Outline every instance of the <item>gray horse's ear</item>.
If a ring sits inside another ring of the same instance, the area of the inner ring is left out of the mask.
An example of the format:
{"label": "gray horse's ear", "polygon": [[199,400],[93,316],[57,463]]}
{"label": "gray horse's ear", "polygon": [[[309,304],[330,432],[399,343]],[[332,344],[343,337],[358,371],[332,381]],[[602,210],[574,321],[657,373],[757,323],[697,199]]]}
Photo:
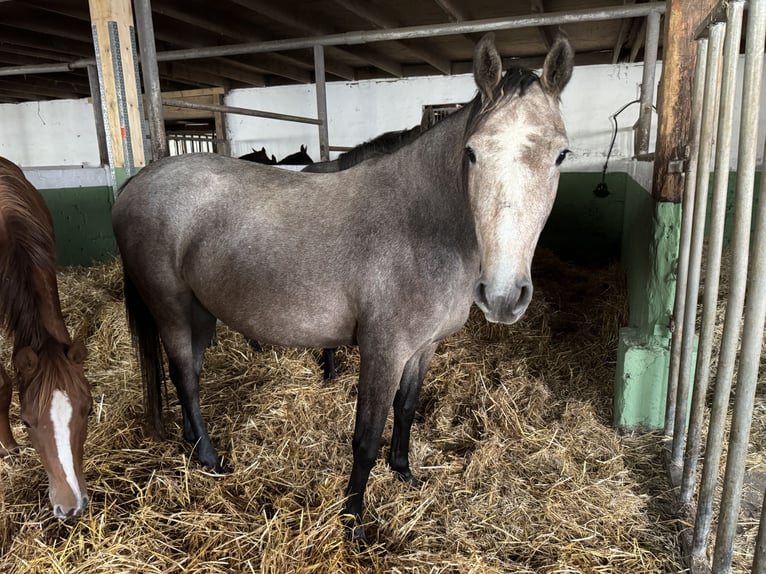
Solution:
{"label": "gray horse's ear", "polygon": [[490,32],[484,35],[476,46],[474,53],[473,70],[475,80],[481,94],[483,104],[490,102],[495,88],[499,83],[502,77],[502,61],[496,48],[494,42],[494,34]]}
{"label": "gray horse's ear", "polygon": [[560,32],[555,41],[545,60],[541,79],[543,86],[547,92],[556,97],[559,96],[569,81],[573,70],[574,52],[567,37],[563,32]]}

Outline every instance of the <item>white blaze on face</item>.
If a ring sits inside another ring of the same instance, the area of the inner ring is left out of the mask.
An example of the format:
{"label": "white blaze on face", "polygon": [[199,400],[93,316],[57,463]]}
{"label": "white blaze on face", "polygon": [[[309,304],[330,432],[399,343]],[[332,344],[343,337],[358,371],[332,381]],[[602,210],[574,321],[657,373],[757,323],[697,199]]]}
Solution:
{"label": "white blaze on face", "polygon": [[70,433],[70,424],[73,411],[71,403],[66,393],[56,389],[52,394],[50,416],[53,425],[55,442],[59,461],[64,471],[67,482],[78,501],[83,497],[80,492],[79,485],[75,472]]}

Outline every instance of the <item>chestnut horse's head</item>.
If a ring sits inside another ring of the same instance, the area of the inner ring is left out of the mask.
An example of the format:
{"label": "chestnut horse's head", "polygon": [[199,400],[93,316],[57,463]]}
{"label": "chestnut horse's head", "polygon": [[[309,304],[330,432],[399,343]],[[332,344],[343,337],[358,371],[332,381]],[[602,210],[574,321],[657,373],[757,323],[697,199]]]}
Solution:
{"label": "chestnut horse's head", "polygon": [[83,362],[86,357],[86,350],[82,343],[64,344],[50,337],[37,352],[31,347],[20,348],[14,355],[14,363],[17,369],[22,420],[32,445],[39,455],[48,476],[49,486],[49,495],[54,515],[61,520],[79,516],[87,506],[89,500],[82,468],[84,444],[87,433],[88,418],[92,405],[90,386],[84,375]]}

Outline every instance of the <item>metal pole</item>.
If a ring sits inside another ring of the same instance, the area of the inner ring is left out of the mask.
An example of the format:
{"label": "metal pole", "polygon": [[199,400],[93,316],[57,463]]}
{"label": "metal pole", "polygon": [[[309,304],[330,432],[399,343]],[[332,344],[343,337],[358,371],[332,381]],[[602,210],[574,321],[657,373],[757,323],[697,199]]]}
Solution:
{"label": "metal pole", "polygon": [[141,73],[148,106],[148,120],[151,139],[152,159],[155,161],[168,155],[168,146],[164,126],[161,91],[151,8],[151,0],[134,0],[136,24],[140,47]]}
{"label": "metal pole", "polygon": [[[665,2],[648,2],[650,3],[603,8],[591,8],[566,12],[552,12],[540,14],[468,21],[456,23],[395,28],[383,30],[357,31],[330,35],[211,47],[157,52],[157,61],[173,61],[310,48],[316,45],[329,46],[362,44],[381,41],[419,38],[534,27],[575,23],[605,21],[647,16],[653,12],[665,13]],[[94,64],[94,58],[76,60],[67,64],[0,68],[0,76],[17,75],[37,73],[64,72]]]}
{"label": "metal pole", "polygon": [[752,258],[752,265],[748,280],[746,307],[742,337],[736,393],[729,439],[724,487],[721,499],[713,563],[714,572],[719,573],[731,572],[732,551],[740,505],[750,429],[762,347],[764,324],[766,320],[766,229],[766,201],[759,201]]}
{"label": "metal pole", "polygon": [[109,165],[109,158],[106,137],[106,132],[102,110],[102,102],[97,67],[94,65],[87,67],[88,76],[96,129],[99,151],[100,165]]}
{"label": "metal pole", "polygon": [[674,428],[671,456],[671,469],[681,469],[687,418],[691,368],[694,343],[696,312],[699,285],[705,221],[710,173],[710,163],[716,111],[721,50],[725,24],[717,23],[710,28],[704,101],[697,175],[697,188],[695,194],[694,217],[690,249],[688,279],[686,294],[686,310],[684,320]]}
{"label": "metal pole", "polygon": [[313,118],[275,113],[231,106],[188,102],[178,99],[166,98],[162,100],[165,106],[204,110],[252,116],[257,117],[302,123],[320,125],[321,120]]}
{"label": "metal pole", "polygon": [[[751,570],[752,574],[766,574],[766,505],[762,505],[758,534],[755,548],[753,565]],[[766,500],[766,494],[765,492],[763,500]]]}
{"label": "metal pole", "polygon": [[731,387],[739,343],[740,320],[743,312],[745,299],[753,199],[754,177],[757,157],[759,104],[762,83],[763,47],[766,36],[766,0],[756,0],[748,3],[745,57],[742,91],[742,110],[741,114],[735,201],[735,216],[730,251],[732,255],[728,299],[718,363],[713,401],[711,409],[705,455],[693,541],[693,555],[704,557],[712,518],[712,506],[719,474],[719,465]]}
{"label": "metal pole", "polygon": [[691,241],[700,139],[702,108],[704,96],[708,43],[708,38],[702,38],[697,41],[697,62],[694,79],[691,116],[692,122],[689,135],[688,158],[685,167],[684,191],[682,201],[682,218],[675,299],[666,406],[664,434],[669,437],[673,437],[675,420],[677,388],[680,366],[688,271],[689,253]]}
{"label": "metal pole", "polygon": [[327,120],[328,120],[326,91],[325,72],[324,47],[317,44],[314,48],[314,59],[316,90],[317,108],[318,117],[321,123],[318,126],[320,150],[320,157],[321,161],[329,161],[329,137]]}
{"label": "metal pole", "polygon": [[636,155],[640,156],[648,153],[652,118],[652,103],[654,99],[657,56],[660,33],[660,23],[661,13],[652,11],[647,17],[647,26],[645,46],[643,72],[640,96],[640,109],[636,135],[637,143]]}
{"label": "metal pole", "polygon": [[689,504],[696,484],[696,471],[702,432],[716,319],[722,248],[726,215],[726,209],[737,74],[744,4],[743,0],[731,0],[728,10],[722,69],[721,90],[716,148],[715,171],[712,206],[708,231],[708,241],[702,321],[695,371],[690,418],[680,498],[681,504]]}

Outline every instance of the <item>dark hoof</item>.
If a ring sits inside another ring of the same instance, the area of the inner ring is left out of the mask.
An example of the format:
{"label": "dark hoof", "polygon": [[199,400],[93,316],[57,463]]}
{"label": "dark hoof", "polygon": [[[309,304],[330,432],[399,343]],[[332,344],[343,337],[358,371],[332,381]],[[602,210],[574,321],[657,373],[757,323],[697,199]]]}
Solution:
{"label": "dark hoof", "polygon": [[414,476],[409,470],[405,472],[401,472],[394,470],[394,474],[397,479],[415,488],[419,488],[422,486],[423,482]]}
{"label": "dark hoof", "polygon": [[246,340],[254,352],[260,353],[263,350],[261,346],[257,340],[249,338],[250,337],[245,337]]}
{"label": "dark hoof", "polygon": [[360,549],[366,547],[367,541],[364,528],[359,520],[354,519],[344,521],[344,523],[348,540],[354,544]]}

